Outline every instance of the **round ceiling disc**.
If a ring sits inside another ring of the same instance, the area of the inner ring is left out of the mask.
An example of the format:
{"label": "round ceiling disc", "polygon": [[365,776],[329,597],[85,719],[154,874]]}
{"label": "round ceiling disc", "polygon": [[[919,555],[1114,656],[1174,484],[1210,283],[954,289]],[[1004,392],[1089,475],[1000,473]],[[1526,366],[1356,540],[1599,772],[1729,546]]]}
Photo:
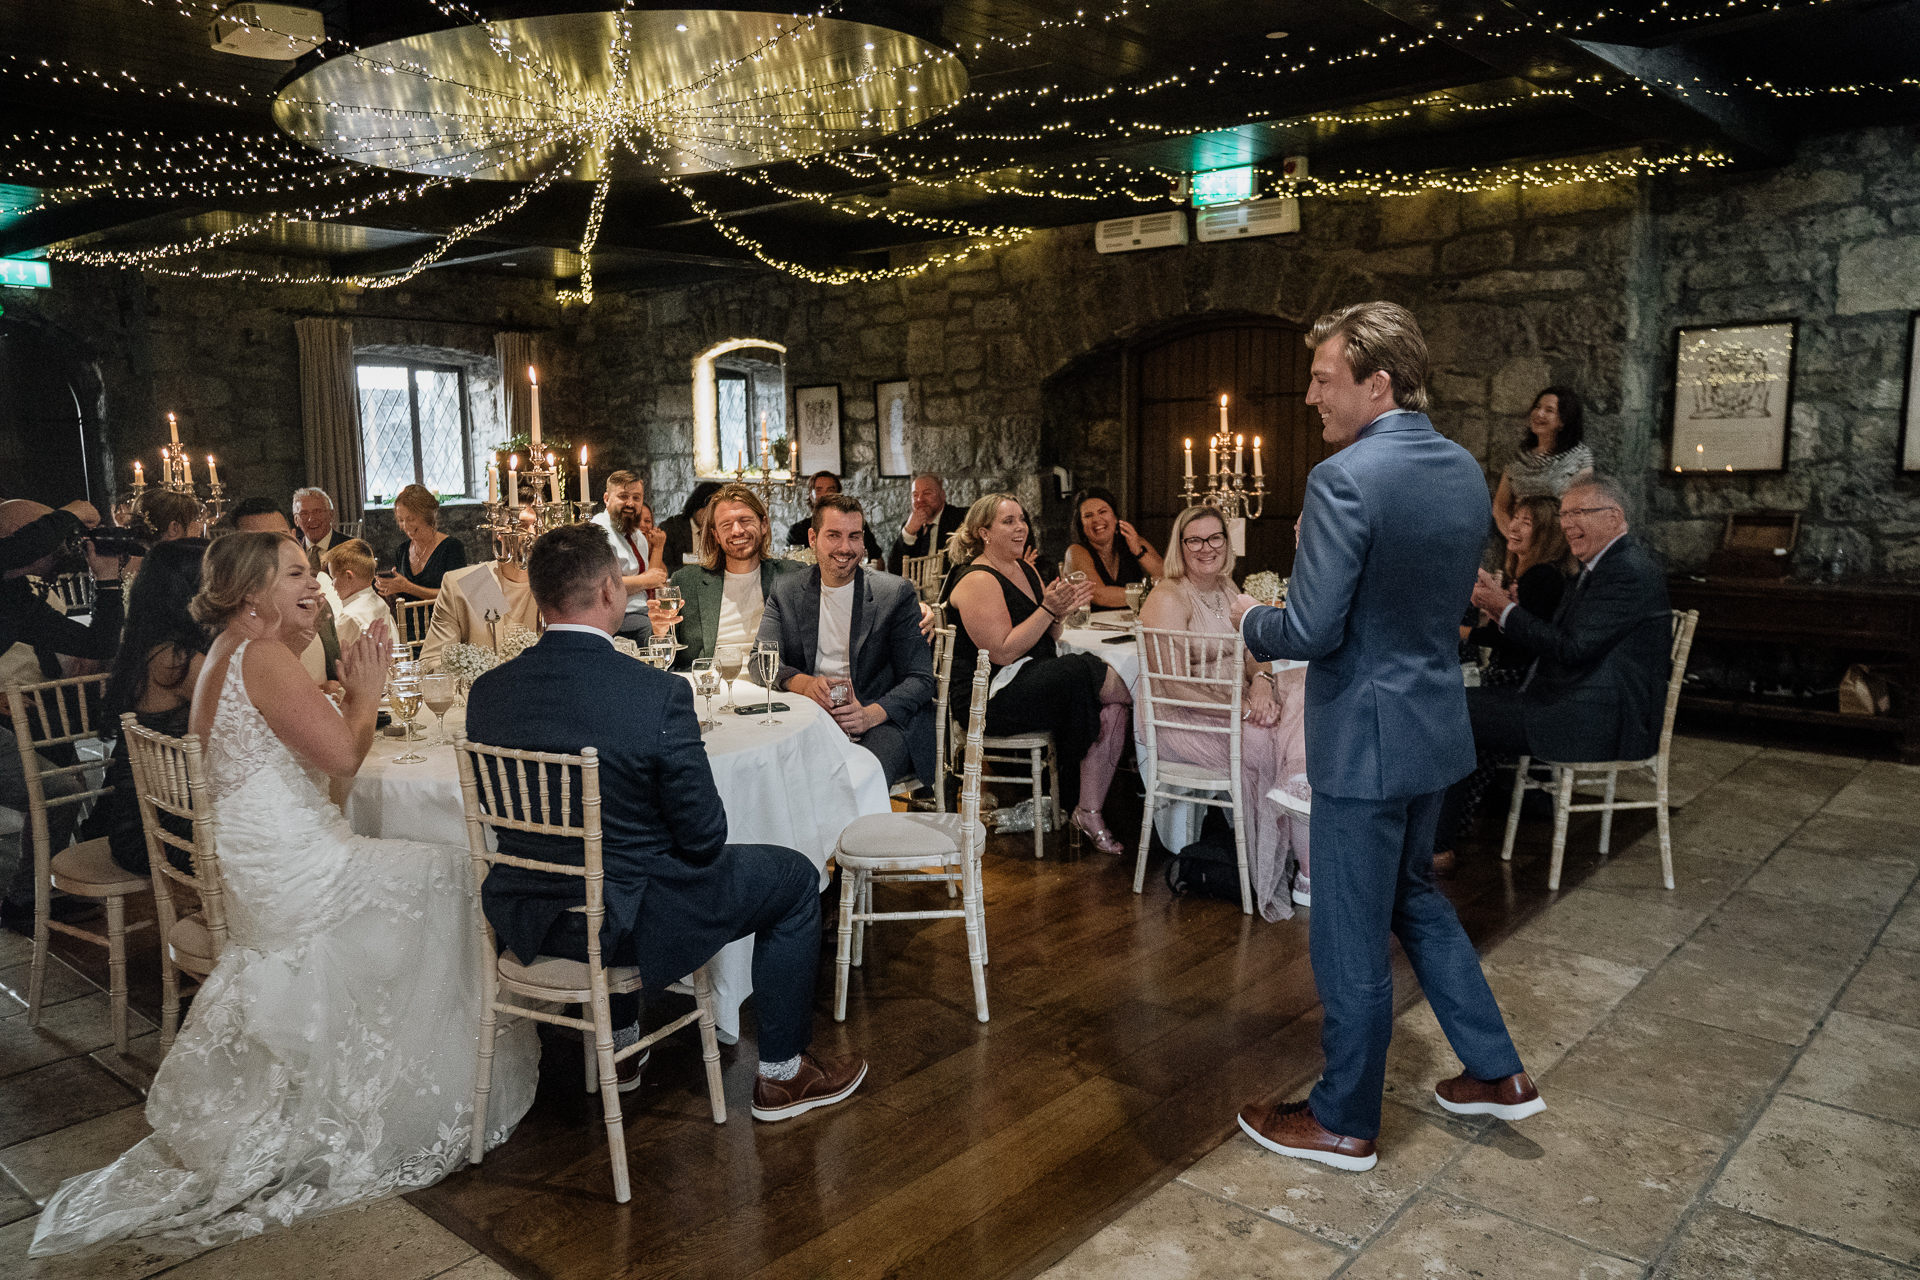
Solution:
{"label": "round ceiling disc", "polygon": [[300,142],[348,161],[425,174],[525,181],[556,169],[572,179],[699,173],[786,160],[872,141],[940,114],[966,94],[969,78],[959,58],[949,51],[893,29],[835,19],[727,11],[631,11],[558,15],[462,27],[396,40],[334,57],[284,85],[273,105],[276,124]]}

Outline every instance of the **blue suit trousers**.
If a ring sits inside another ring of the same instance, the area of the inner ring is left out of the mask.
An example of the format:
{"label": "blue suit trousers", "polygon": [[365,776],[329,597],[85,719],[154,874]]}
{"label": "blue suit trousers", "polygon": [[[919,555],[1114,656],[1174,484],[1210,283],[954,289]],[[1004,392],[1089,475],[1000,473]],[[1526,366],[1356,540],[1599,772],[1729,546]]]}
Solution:
{"label": "blue suit trousers", "polygon": [[1347,798],[1316,792],[1312,801],[1313,871],[1310,947],[1316,986],[1324,1009],[1322,1038],[1326,1069],[1308,1098],[1313,1115],[1328,1131],[1347,1136],[1374,1140],[1379,1134],[1386,1060],[1394,1016],[1388,932],[1399,938],[1441,1026],[1469,1076],[1497,1080],[1524,1070],[1475,954],[1451,904],[1432,881],[1433,840],[1444,792],[1435,791],[1417,796],[1376,800]]}

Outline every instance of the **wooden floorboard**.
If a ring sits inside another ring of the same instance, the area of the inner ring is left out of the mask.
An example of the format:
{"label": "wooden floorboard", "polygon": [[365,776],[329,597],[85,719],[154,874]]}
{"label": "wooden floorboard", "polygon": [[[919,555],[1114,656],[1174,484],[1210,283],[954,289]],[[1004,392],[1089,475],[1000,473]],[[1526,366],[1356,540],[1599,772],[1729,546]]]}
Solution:
{"label": "wooden floorboard", "polygon": [[[817,1051],[864,1053],[871,1075],[851,1103],[774,1126],[753,1122],[748,1106],[755,1064],[750,1001],[740,1045],[722,1049],[729,1123],[711,1123],[696,1037],[687,1031],[655,1048],[643,1086],[624,1103],[633,1200],[615,1205],[597,1100],[583,1094],[577,1040],[548,1043],[539,1097],[512,1140],[485,1161],[407,1199],[517,1275],[568,1280],[771,1277],[1014,1278],[1032,1277],[1227,1138],[1243,1104],[1298,1093],[1319,1072],[1318,1017],[1304,917],[1271,925],[1227,903],[1170,897],[1156,856],[1140,896],[1131,891],[1133,860],[1070,849],[1057,832],[1037,862],[1027,834],[994,837],[985,860],[991,1022],[975,1020],[964,931],[956,920],[886,923],[868,931],[865,967],[852,975],[846,1023],[832,1022],[833,933],[824,932],[815,1001]],[[1492,946],[1545,906],[1547,823],[1526,822],[1513,863],[1497,859],[1503,822],[1490,816],[1463,847],[1460,875],[1442,883],[1477,947]],[[129,952],[130,999],[135,1010],[157,1020],[160,988],[154,949],[138,945]],[[1581,814],[1573,822],[1562,887],[1573,888],[1596,866],[1597,819]],[[56,937],[57,952],[104,984],[104,951]],[[1616,820],[1615,848],[1624,848],[1653,824],[1638,812]],[[1417,1000],[1418,988],[1396,946],[1396,1002]],[[945,898],[939,887],[882,887],[891,900]],[[1111,804],[1115,831],[1137,831],[1137,805]],[[649,1014],[663,1019],[679,1009],[666,999]]]}

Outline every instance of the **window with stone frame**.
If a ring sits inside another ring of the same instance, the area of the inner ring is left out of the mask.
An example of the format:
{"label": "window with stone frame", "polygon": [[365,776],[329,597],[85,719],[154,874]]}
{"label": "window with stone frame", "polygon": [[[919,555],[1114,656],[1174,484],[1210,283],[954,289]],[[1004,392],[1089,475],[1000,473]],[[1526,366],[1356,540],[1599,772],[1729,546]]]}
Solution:
{"label": "window with stone frame", "polygon": [[438,495],[473,495],[473,460],[466,372],[460,368],[385,357],[367,357],[356,362],[367,494],[371,501],[390,501],[405,485],[418,483]]}

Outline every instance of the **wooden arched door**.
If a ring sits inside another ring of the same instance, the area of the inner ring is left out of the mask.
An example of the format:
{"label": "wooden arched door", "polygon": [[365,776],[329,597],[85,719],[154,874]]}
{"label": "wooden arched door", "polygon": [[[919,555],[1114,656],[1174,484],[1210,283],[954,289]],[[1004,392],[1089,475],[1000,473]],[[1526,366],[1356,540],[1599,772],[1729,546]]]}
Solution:
{"label": "wooden arched door", "polygon": [[1136,528],[1156,548],[1164,550],[1174,517],[1183,509],[1183,440],[1194,440],[1196,489],[1205,489],[1205,441],[1219,423],[1219,396],[1229,395],[1231,430],[1262,441],[1267,494],[1263,517],[1248,523],[1247,552],[1235,569],[1239,575],[1265,569],[1288,575],[1294,557],[1292,526],[1301,506],[1308,470],[1334,450],[1321,440],[1319,415],[1305,404],[1311,358],[1302,330],[1276,318],[1235,317],[1202,322],[1150,339],[1129,352],[1128,396],[1134,443],[1133,488],[1129,504]]}

